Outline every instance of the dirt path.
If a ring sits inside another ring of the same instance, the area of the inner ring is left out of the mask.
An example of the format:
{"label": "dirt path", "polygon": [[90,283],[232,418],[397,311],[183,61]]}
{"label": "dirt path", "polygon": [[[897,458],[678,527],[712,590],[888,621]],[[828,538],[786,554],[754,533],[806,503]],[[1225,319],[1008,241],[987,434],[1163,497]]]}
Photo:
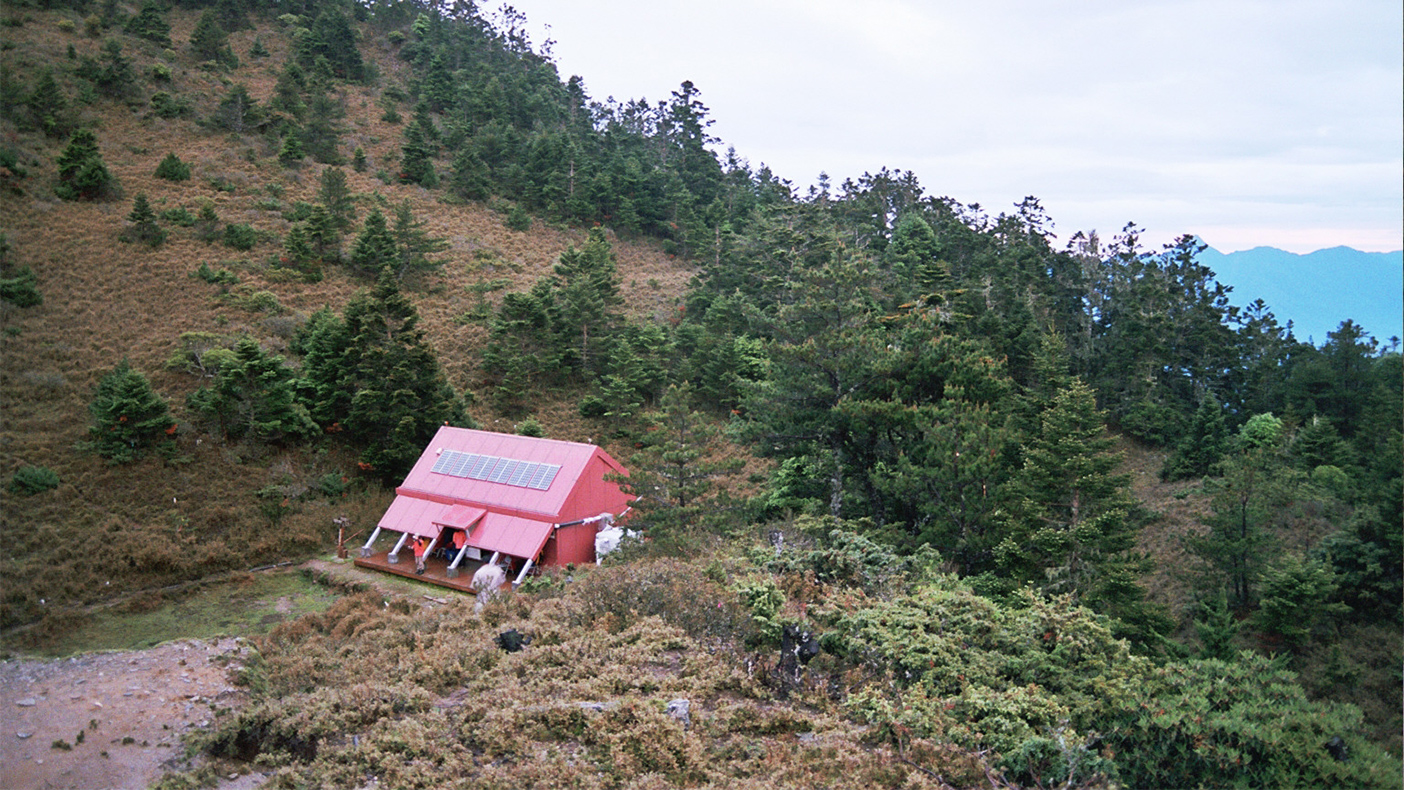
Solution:
{"label": "dirt path", "polygon": [[[243,639],[224,637],[210,640],[180,640],[144,650],[89,653],[58,659],[20,658],[0,661],[0,790],[31,788],[38,790],[117,788],[146,788],[183,755],[183,736],[211,724],[218,712],[239,706],[247,697],[231,680],[248,649]],[[458,593],[356,568],[346,561],[313,560],[303,566],[345,585],[363,585],[386,596],[412,597],[427,607],[445,603]],[[225,777],[220,790],[236,790],[258,787],[264,776]],[[279,599],[279,612],[292,602]]]}
{"label": "dirt path", "polygon": [[51,660],[16,659],[0,661],[0,787],[45,790],[52,788],[144,788],[160,777],[165,763],[182,755],[181,736],[195,728],[210,726],[218,710],[237,706],[245,696],[229,679],[246,650],[243,639],[227,638],[209,641],[193,640],[169,643],[144,651],[96,653]]}

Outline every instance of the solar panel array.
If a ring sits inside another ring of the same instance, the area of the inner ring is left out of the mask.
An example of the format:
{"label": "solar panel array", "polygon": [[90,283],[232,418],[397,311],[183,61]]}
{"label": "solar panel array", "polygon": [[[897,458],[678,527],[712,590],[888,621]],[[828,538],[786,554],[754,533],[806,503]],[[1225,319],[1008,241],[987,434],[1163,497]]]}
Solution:
{"label": "solar panel array", "polygon": [[545,491],[549,488],[560,469],[561,465],[537,463],[443,449],[432,467],[432,472],[446,475]]}

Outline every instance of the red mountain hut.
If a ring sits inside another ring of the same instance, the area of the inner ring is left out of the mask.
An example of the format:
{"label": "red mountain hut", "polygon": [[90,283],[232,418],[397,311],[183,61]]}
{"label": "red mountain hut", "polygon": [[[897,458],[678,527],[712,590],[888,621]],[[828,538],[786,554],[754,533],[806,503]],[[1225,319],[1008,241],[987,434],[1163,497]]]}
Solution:
{"label": "red mountain hut", "polygon": [[[534,565],[557,566],[595,562],[595,534],[626,512],[631,498],[606,476],[627,474],[627,470],[601,448],[587,444],[444,426],[438,432],[396,492],[396,497],[363,547],[356,565],[408,576],[415,575],[413,561],[401,566],[399,554],[416,535],[432,541],[422,580],[467,591],[472,571],[486,562],[505,566],[517,585]],[[394,547],[385,553],[375,552],[374,545],[384,531],[399,534]],[[460,569],[471,573],[460,580]]]}

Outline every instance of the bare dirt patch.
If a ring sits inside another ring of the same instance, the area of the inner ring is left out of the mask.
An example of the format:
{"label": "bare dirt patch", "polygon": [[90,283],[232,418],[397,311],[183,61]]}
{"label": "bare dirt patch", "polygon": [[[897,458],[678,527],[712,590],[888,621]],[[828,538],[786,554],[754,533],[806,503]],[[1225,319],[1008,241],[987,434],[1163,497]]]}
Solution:
{"label": "bare dirt patch", "polygon": [[210,726],[221,712],[238,706],[246,696],[230,679],[248,648],[242,638],[174,641],[148,650],[98,653],[51,660],[16,659],[0,661],[0,788],[140,788],[154,783],[168,766],[183,757],[182,737],[190,731]]}

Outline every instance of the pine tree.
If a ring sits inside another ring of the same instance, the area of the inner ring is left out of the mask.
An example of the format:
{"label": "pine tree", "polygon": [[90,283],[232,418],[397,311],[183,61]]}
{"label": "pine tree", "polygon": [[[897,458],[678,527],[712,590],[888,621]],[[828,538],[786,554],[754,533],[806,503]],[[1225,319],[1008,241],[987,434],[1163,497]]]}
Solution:
{"label": "pine tree", "polygon": [[390,268],[393,273],[394,267],[400,262],[395,240],[387,226],[385,216],[376,208],[372,208],[363,225],[361,233],[357,237],[350,256],[350,262],[354,271],[364,276],[374,277],[379,275],[383,269]]}
{"label": "pine tree", "polygon": [[36,128],[42,129],[47,136],[56,137],[66,134],[71,127],[68,111],[68,101],[64,93],[55,80],[51,69],[45,68],[41,72],[33,90],[25,100],[25,105],[29,110]]}
{"label": "pine tree", "polygon": [[55,188],[55,195],[67,200],[93,200],[112,195],[116,189],[116,180],[108,170],[101,157],[95,136],[91,130],[83,129],[74,133],[68,145],[57,161],[59,183]]}
{"label": "pine tree", "polygon": [[268,354],[251,338],[244,336],[234,348],[234,359],[219,370],[214,383],[191,394],[189,401],[191,409],[215,421],[226,436],[266,442],[278,442],[288,438],[306,437],[315,433],[317,429],[304,406],[294,399],[294,372],[284,365],[283,357]]}
{"label": "pine tree", "polygon": [[392,232],[400,259],[395,276],[401,279],[409,271],[424,272],[431,271],[442,267],[443,261],[431,260],[427,256],[450,249],[447,240],[432,236],[425,230],[426,223],[415,218],[409,201],[405,200],[396,207],[395,220]]}
{"label": "pine tree", "polygon": [[345,374],[340,386],[352,395],[350,406],[343,423],[350,437],[364,447],[362,457],[384,481],[398,481],[408,471],[436,430],[443,424],[463,421],[462,403],[447,382],[431,347],[426,342],[416,309],[399,291],[393,273],[383,270],[374,287],[358,294],[345,308],[345,324],[350,343],[342,361]]}
{"label": "pine tree", "polygon": [[1050,408],[1042,414],[1040,433],[1031,439],[1026,449],[1024,466],[1017,478],[1018,501],[1012,506],[1008,535],[995,550],[1000,565],[1017,579],[1034,583],[1047,593],[1070,593],[1090,608],[1105,611],[1122,595],[1135,592],[1123,589],[1126,568],[1139,569],[1138,558],[1131,555],[1138,529],[1132,517],[1134,503],[1129,492],[1129,476],[1114,472],[1120,456],[1112,451],[1113,441],[1106,433],[1090,387],[1076,380],[1056,395]]}
{"label": "pine tree", "polygon": [[144,193],[138,193],[134,199],[132,211],[127,218],[131,225],[122,232],[121,237],[123,241],[135,241],[144,243],[154,248],[160,246],[166,239],[166,232],[156,221],[156,215]]}
{"label": "pine tree", "polygon": [[279,161],[286,167],[299,167],[305,157],[305,153],[296,129],[291,129],[284,135],[278,156]]}
{"label": "pine tree", "polygon": [[162,7],[153,0],[147,0],[143,4],[139,13],[128,20],[125,26],[125,31],[130,34],[153,42],[165,48],[171,47],[170,26],[165,20]]}
{"label": "pine tree", "polygon": [[338,167],[327,167],[322,171],[317,199],[320,204],[324,206],[338,228],[345,230],[352,226],[356,213],[354,198],[348,186],[345,172]]}
{"label": "pine tree", "polygon": [[145,376],[131,368],[125,359],[100,380],[89,407],[93,423],[89,431],[92,449],[112,463],[125,463],[141,458],[150,448],[165,452],[172,444],[170,437],[176,428],[167,404],[152,388]]}
{"label": "pine tree", "polygon": [[185,163],[174,153],[168,153],[158,165],[154,174],[158,178],[175,182],[190,180],[191,172],[189,165]]}
{"label": "pine tree", "polygon": [[655,539],[694,527],[717,514],[709,508],[714,480],[739,472],[741,459],[714,460],[718,430],[691,408],[691,388],[685,383],[668,387],[662,398],[660,411],[649,415],[652,427],[641,439],[645,449],[631,457],[629,464],[630,475],[620,481],[622,490],[638,498],[631,505],[636,514],[630,523],[642,526]]}

